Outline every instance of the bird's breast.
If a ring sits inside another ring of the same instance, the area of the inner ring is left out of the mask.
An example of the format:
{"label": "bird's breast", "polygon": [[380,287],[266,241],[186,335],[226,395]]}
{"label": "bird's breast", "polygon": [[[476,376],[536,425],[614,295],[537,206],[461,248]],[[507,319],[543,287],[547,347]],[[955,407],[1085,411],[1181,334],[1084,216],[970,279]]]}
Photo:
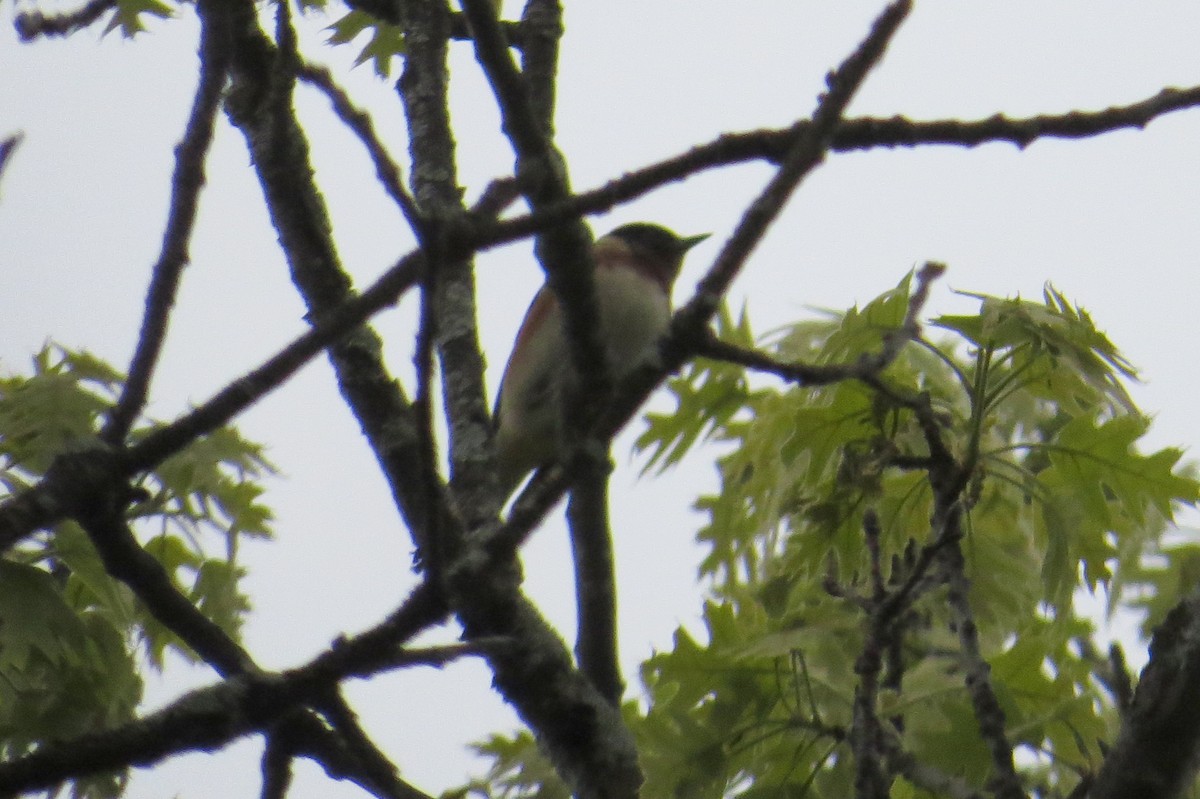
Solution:
{"label": "bird's breast", "polygon": [[670,301],[658,284],[645,276],[630,269],[610,267],[596,270],[596,287],[603,331],[609,362],[615,376],[623,375],[636,364],[636,359],[666,331],[670,320]]}

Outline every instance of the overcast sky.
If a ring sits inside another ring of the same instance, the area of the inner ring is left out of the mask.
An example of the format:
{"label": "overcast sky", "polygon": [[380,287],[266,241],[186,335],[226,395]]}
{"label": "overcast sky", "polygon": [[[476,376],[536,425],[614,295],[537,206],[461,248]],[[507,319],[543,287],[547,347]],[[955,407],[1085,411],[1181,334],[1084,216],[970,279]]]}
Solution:
{"label": "overcast sky", "polygon": [[[1037,298],[1048,280],[1085,308],[1144,374],[1133,397],[1156,417],[1153,445],[1196,443],[1195,300],[1200,284],[1200,110],[1169,115],[1146,128],[1076,142],[1040,141],[1023,152],[1003,143],[973,149],[934,147],[833,156],[800,190],[734,287],[733,306],[746,304],[757,331],[873,298],[924,260],[944,260],[951,270],[936,290],[930,312],[972,310],[952,289]],[[147,277],[160,245],[173,156],[195,85],[197,24],[188,9],[131,42],[90,30],[66,41],[16,42],[11,1],[0,16],[0,136],[22,130],[26,137],[0,184],[0,370],[21,371],[46,339],[90,350],[124,369],[135,339]],[[826,74],[857,44],[882,2],[582,0],[568,4],[556,128],[576,188],[583,189],[726,132],[785,125],[810,113]],[[850,115],[975,118],[1088,110],[1145,99],[1163,87],[1200,85],[1200,3],[923,0],[851,108]],[[278,541],[244,548],[255,610],[245,642],[262,665],[279,668],[305,662],[339,633],[369,628],[393,608],[411,585],[409,539],[324,363],[317,362],[239,421],[283,470],[266,498],[278,513]],[[184,286],[153,392],[152,413],[166,419],[201,401],[304,329],[302,305],[291,287],[239,134],[221,121]],[[694,496],[715,486],[709,449],[664,476],[639,478],[626,434],[615,451],[614,504],[623,662],[634,691],[637,663],[699,614]],[[411,781],[432,794],[464,780],[470,763],[464,743],[513,724],[479,665],[461,664],[442,671],[392,674],[348,691],[370,731]],[[412,245],[400,215],[373,183],[373,168],[318,95],[301,88],[297,102],[311,133],[318,179],[330,205],[340,253],[361,288]],[[684,301],[770,170],[752,165],[707,173],[591,221],[598,234],[627,221],[654,220],[686,234],[715,233],[690,255],[675,298]],[[454,50],[455,121],[463,184],[471,197],[513,162],[468,46]],[[514,330],[541,277],[526,244],[489,253],[479,260],[480,318],[494,391]],[[214,758],[192,755],[136,776],[130,797],[256,796],[260,744],[252,739]],[[570,559],[560,512],[525,550],[528,589],[568,640],[574,637]],[[402,118],[390,83],[351,65],[356,47],[324,48],[314,19],[307,35],[309,57],[332,66],[361,106],[369,108],[398,161],[405,156]],[[397,375],[410,377],[411,302],[374,319]],[[177,668],[149,684],[155,705],[214,677],[208,670]],[[294,797],[359,796],[305,765]]]}

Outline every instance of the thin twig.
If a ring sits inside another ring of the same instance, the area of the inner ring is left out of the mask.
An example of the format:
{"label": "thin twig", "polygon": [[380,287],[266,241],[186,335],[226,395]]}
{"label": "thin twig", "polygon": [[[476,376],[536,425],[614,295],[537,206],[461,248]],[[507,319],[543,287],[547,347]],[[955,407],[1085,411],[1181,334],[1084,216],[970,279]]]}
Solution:
{"label": "thin twig", "polygon": [[559,47],[564,30],[562,4],[554,0],[528,0],[522,12],[521,29],[521,71],[527,85],[533,112],[549,131],[553,125],[557,80]]}
{"label": "thin twig", "polygon": [[159,258],[153,269],[137,344],[120,397],[110,412],[101,439],[113,445],[123,441],[146,403],[151,377],[165,340],[170,315],[184,269],[189,260],[188,243],[194,228],[200,193],[205,182],[204,163],[212,142],[218,113],[231,59],[230,20],[218,3],[199,3],[198,9],[201,22],[200,77],[183,139],[177,147],[169,211]]}
{"label": "thin twig", "polygon": [[[382,799],[432,799],[427,795],[400,779],[398,768],[368,736],[357,716],[336,687],[330,687],[325,699],[318,704],[321,713],[330,724],[334,732],[356,758],[356,772],[364,774],[377,789],[377,795]],[[276,730],[281,729],[284,725],[276,725]]]}
{"label": "thin twig", "polygon": [[89,26],[99,19],[105,12],[117,8],[116,0],[90,0],[87,4],[75,11],[63,14],[47,15],[35,10],[19,13],[13,21],[19,37],[23,42],[29,42],[39,37],[64,37]]}
{"label": "thin twig", "polygon": [[[948,145],[975,147],[990,143],[1009,142],[1024,147],[1042,138],[1085,139],[1128,128],[1142,128],[1163,115],[1200,106],[1200,86],[1183,89],[1167,88],[1142,101],[1097,112],[1078,112],[1011,119],[1000,114],[978,121],[944,120],[914,121],[898,117],[889,119],[861,118],[842,120],[834,131],[829,150],[838,153],[885,148]],[[528,233],[565,220],[589,214],[602,213],[672,183],[687,179],[710,169],[763,160],[777,164],[799,133],[814,123],[806,119],[788,128],[722,134],[712,141],[692,147],[688,151],[622,175],[601,186],[574,195],[563,202],[544,207],[526,217],[512,219],[507,223]]]}
{"label": "thin twig", "polygon": [[698,284],[695,295],[676,317],[673,326],[675,330],[704,329],[717,310],[723,297],[751,253],[797,187],[824,159],[843,113],[872,68],[882,56],[888,44],[911,9],[911,0],[898,0],[888,6],[876,20],[871,31],[858,48],[828,77],[828,91],[821,100],[813,116],[811,124],[796,132],[785,157],[775,175],[749,207],[710,269]]}
{"label": "thin twig", "polygon": [[0,178],[2,178],[6,168],[14,152],[23,139],[23,134],[19,132],[6,137],[0,141]]}
{"label": "thin twig", "polygon": [[302,61],[298,68],[299,77],[325,94],[339,119],[358,137],[374,164],[379,182],[401,211],[413,230],[418,231],[422,225],[421,216],[415,201],[403,185],[400,169],[390,155],[375,131],[370,115],[354,105],[346,91],[339,87],[326,67]]}
{"label": "thin twig", "polygon": [[941,264],[929,262],[916,275],[917,285],[909,299],[906,315],[900,327],[885,332],[881,339],[881,346],[877,351],[864,354],[851,363],[814,365],[797,362],[781,362],[764,353],[717,339],[707,327],[694,342],[692,348],[696,355],[737,364],[755,370],[775,375],[788,381],[807,386],[825,385],[850,379],[875,380],[898,356],[905,345],[920,335],[919,315],[927,301],[931,283],[944,273],[945,267]]}

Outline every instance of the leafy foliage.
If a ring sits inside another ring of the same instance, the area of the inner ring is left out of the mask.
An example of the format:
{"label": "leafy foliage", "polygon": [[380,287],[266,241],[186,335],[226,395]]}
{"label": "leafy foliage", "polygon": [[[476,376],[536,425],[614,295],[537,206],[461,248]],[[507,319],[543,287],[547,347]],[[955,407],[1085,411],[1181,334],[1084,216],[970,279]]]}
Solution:
{"label": "leafy foliage", "polygon": [[[1136,446],[1149,427],[1124,388],[1136,372],[1085,313],[1048,287],[1041,302],[976,295],[979,313],[933,320],[951,339],[910,343],[872,386],[856,380],[809,387],[764,388],[731,365],[698,360],[669,384],[677,412],[650,416],[640,443],[662,469],[678,462],[698,440],[712,439],[733,446],[720,463],[722,491],[697,501],[709,519],[697,535],[708,547],[700,572],[710,585],[702,637],[680,627],[672,649],[645,662],[646,709],[634,718],[650,796],[840,797],[854,794],[854,758],[848,743],[870,622],[872,569],[891,590],[913,580],[913,598],[890,628],[877,710],[899,751],[982,790],[994,768],[964,681],[965,660],[947,603],[947,587],[920,563],[934,539],[931,435],[913,408],[927,396],[938,438],[969,474],[959,499],[965,532],[961,543],[979,641],[1027,782],[1043,795],[1064,795],[1099,762],[1117,727],[1110,662],[1098,654],[1096,620],[1075,613],[1076,592],[1106,590],[1111,607],[1146,607],[1153,622],[1178,601],[1200,571],[1198,549],[1163,540],[1177,507],[1200,497],[1200,484],[1181,465],[1177,448],[1143,454]],[[904,322],[912,276],[864,307],[779,331],[766,345],[776,359],[821,365],[853,362]],[[753,340],[744,316],[735,326],[723,316],[720,335],[745,346]],[[506,776],[504,796],[513,796],[514,753],[491,745]],[[892,796],[932,796],[930,788],[896,778]],[[878,555],[873,557],[863,526],[868,511],[878,518]]]}
{"label": "leafy foliage", "polygon": [[328,39],[329,43],[337,45],[350,43],[366,32],[371,36],[354,61],[356,66],[371,60],[377,76],[384,78],[390,78],[393,58],[401,55],[406,51],[402,31],[399,27],[385,22],[363,11],[357,9],[348,12],[329,26],[330,35]]}
{"label": "leafy foliage", "polygon": [[[28,541],[0,561],[0,749],[7,758],[26,752],[41,742],[68,738],[129,720],[142,697],[137,646],[159,668],[168,648],[190,658],[194,655],[142,607],[128,587],[109,576],[85,532],[74,522],[66,522]],[[144,499],[127,511],[130,522],[148,538],[146,549],[157,558],[185,595],[222,628],[235,636],[249,604],[238,588],[237,544],[242,536],[269,536],[270,513],[260,501],[262,488],[256,480],[272,469],[259,446],[243,440],[234,430],[222,429],[175,456],[140,481]],[[34,357],[32,374],[0,376],[0,499],[35,483],[45,472],[57,454],[94,436],[119,387],[122,376],[94,356],[49,345]],[[121,774],[75,783],[75,796],[113,796],[124,782]],[[220,536],[219,555],[209,554],[213,537]],[[135,430],[134,437],[145,436],[151,425]]]}
{"label": "leafy foliage", "polygon": [[569,799],[571,793],[548,761],[542,756],[532,735],[525,730],[509,738],[497,735],[474,747],[477,753],[491,759],[494,765],[484,777],[456,790],[448,791],[443,799],[465,799],[471,795],[490,796],[508,799],[535,794],[542,799]]}
{"label": "leafy foliage", "polygon": [[125,38],[130,38],[147,29],[143,18],[147,16],[160,19],[172,17],[175,11],[175,6],[161,0],[117,0],[114,12],[105,30],[106,33],[119,29]]}

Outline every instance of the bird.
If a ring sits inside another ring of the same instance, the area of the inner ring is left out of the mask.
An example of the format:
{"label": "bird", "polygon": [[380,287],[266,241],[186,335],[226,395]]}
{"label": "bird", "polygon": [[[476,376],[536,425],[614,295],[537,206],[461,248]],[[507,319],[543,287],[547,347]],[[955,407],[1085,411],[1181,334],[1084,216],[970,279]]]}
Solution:
{"label": "bird", "polygon": [[[561,395],[572,368],[559,301],[548,285],[543,285],[527,310],[502,377],[494,412],[496,457],[499,481],[508,497],[531,470],[554,463],[560,454]],[[660,225],[641,222],[622,225],[594,242],[592,253],[595,265],[595,283],[603,347],[612,379],[620,380],[640,361],[639,356],[666,332],[671,318],[671,292],[686,253],[710,234],[683,237]]]}

